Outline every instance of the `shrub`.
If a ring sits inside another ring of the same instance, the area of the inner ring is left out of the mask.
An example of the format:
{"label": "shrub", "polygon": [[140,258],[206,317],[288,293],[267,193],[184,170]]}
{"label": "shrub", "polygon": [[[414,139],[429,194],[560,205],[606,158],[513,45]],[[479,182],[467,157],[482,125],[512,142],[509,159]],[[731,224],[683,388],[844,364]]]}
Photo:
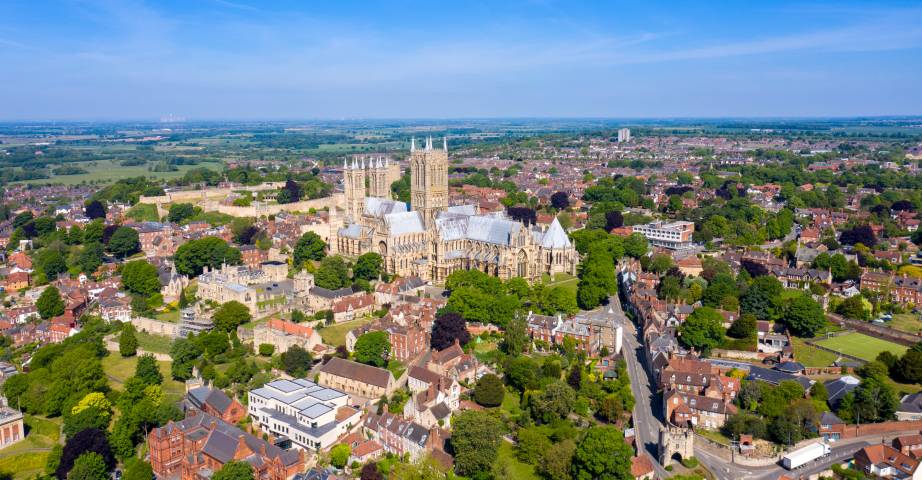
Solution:
{"label": "shrub", "polygon": [[264,343],[259,345],[259,354],[262,356],[271,357],[274,353],[276,347],[272,344],[268,344]]}

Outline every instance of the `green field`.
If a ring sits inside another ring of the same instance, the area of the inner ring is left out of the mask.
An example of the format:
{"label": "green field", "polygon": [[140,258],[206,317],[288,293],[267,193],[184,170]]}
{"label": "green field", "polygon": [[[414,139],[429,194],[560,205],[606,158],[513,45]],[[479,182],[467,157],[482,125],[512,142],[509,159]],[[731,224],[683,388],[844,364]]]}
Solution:
{"label": "green field", "polygon": [[140,348],[148,352],[157,353],[169,353],[173,339],[167,336],[151,334],[144,332],[137,332],[136,336],[138,340],[138,344]]}
{"label": "green field", "polygon": [[53,446],[60,441],[61,418],[51,419],[29,415],[25,415],[24,422],[26,429],[26,436],[24,440],[0,451],[0,473],[8,473],[13,474],[13,478],[20,479],[32,478],[37,474],[41,474],[47,461],[48,453]]}
{"label": "green field", "polygon": [[869,361],[873,361],[880,352],[889,351],[898,356],[903,354],[907,349],[907,347],[866,335],[858,333],[850,333],[834,337],[815,342],[819,345],[847,354]]}
{"label": "green field", "polygon": [[548,288],[553,287],[562,287],[572,291],[575,295],[579,280],[577,277],[563,273],[555,274],[553,278],[545,278],[545,284]]}
{"label": "green field", "polygon": [[197,165],[177,165],[178,170],[169,172],[152,172],[148,170],[148,165],[134,166],[121,166],[120,161],[104,160],[98,160],[91,162],[74,162],[65,165],[79,167],[85,169],[89,173],[73,175],[50,176],[52,178],[31,180],[17,183],[34,184],[43,184],[56,183],[71,185],[87,182],[100,182],[104,183],[113,182],[120,179],[140,176],[167,179],[182,177],[187,171],[196,168],[208,168],[214,170],[220,170],[224,167],[223,163],[207,162],[202,162]]}
{"label": "green field", "polygon": [[499,478],[506,478],[520,480],[537,480],[541,478],[535,472],[534,466],[521,462],[515,457],[514,448],[511,444],[505,441],[500,441],[497,459],[494,465],[494,472],[499,474]]}
{"label": "green field", "polygon": [[836,354],[819,349],[810,345],[806,344],[804,340],[796,337],[792,337],[792,344],[794,352],[794,359],[807,367],[824,367],[832,365],[838,358]]}
{"label": "green field", "polygon": [[[134,374],[137,361],[137,357],[130,357],[126,358],[122,357],[116,353],[112,353],[102,359],[102,366],[113,388],[117,390],[122,390],[125,381]],[[173,380],[170,375],[170,362],[158,361],[163,378],[164,376],[163,387],[164,393],[172,400],[179,400],[185,393],[185,384],[181,382]]]}
{"label": "green field", "polygon": [[919,334],[922,329],[922,320],[920,320],[920,316],[916,314],[894,314],[892,321],[887,324],[890,328],[913,334]]}
{"label": "green field", "polygon": [[372,317],[367,317],[340,323],[325,327],[319,330],[319,332],[325,344],[335,346],[345,345],[345,335],[351,330],[371,322],[375,319]]}

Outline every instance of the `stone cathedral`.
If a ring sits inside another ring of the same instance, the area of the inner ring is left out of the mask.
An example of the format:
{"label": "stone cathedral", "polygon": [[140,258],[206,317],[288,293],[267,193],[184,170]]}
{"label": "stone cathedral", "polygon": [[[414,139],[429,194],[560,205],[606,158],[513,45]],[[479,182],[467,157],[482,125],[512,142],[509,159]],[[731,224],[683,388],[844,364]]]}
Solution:
{"label": "stone cathedral", "polygon": [[333,209],[330,216],[332,253],[353,256],[375,251],[381,255],[387,272],[403,276],[418,276],[425,280],[441,283],[452,272],[462,269],[476,269],[505,280],[516,276],[535,282],[544,274],[565,273],[576,274],[578,255],[564,230],[556,219],[546,230],[535,226],[529,227],[500,213],[481,215],[476,205],[449,205],[447,140],[443,139],[441,148],[434,147],[431,136],[420,149],[412,139],[409,161],[411,188],[411,205],[390,199],[390,185],[400,177],[399,166],[387,159],[373,158],[354,159],[343,165],[345,212]]}

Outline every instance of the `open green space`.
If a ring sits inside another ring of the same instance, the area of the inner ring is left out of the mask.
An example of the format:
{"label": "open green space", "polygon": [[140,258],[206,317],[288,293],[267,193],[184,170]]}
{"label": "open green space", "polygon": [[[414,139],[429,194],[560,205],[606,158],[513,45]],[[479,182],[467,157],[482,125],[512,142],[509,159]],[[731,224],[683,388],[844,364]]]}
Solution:
{"label": "open green space", "polygon": [[370,316],[323,327],[319,332],[324,343],[328,345],[335,346],[345,345],[345,335],[351,330],[371,322],[375,319]]}
{"label": "open green space", "polygon": [[503,466],[502,472],[506,475],[505,478],[520,480],[537,480],[541,478],[535,472],[534,466],[521,462],[515,457],[513,445],[505,441],[501,441],[498,450],[497,460],[495,465],[499,466]]}
{"label": "open green space", "polygon": [[728,437],[723,434],[718,430],[713,430],[701,428],[699,429],[695,429],[695,434],[708,439],[715,442],[725,445],[730,445],[731,441]]}
{"label": "open green space", "polygon": [[814,342],[819,345],[872,362],[880,352],[889,351],[895,355],[900,356],[907,350],[907,347],[903,346],[884,340],[859,333],[850,333]]}
{"label": "open green space", "polygon": [[162,335],[151,334],[146,332],[137,332],[136,336],[137,338],[139,347],[147,352],[158,353],[169,353],[173,339],[170,337]]}
{"label": "open green space", "polygon": [[0,451],[0,472],[13,474],[13,478],[18,479],[32,478],[37,474],[42,474],[50,449],[60,441],[61,418],[50,419],[31,415],[25,415],[24,420],[26,435],[23,440]]}
{"label": "open green space", "polygon": [[172,311],[164,312],[156,314],[154,318],[157,320],[166,322],[177,323],[179,322],[181,312],[178,310],[174,310]]}
{"label": "open green space", "polygon": [[908,313],[906,314],[897,314],[893,315],[893,319],[887,325],[894,329],[908,333],[915,334],[919,334],[922,329],[922,320],[920,320],[920,315]]}
{"label": "open green space", "polygon": [[577,277],[564,273],[559,273],[550,278],[546,276],[544,280],[547,287],[563,287],[575,293],[576,292],[579,280]]}
{"label": "open green space", "polygon": [[124,178],[141,176],[168,179],[182,177],[189,170],[196,168],[208,168],[214,170],[220,170],[224,167],[223,163],[209,162],[202,162],[196,165],[178,165],[176,171],[164,172],[153,172],[148,170],[148,165],[134,166],[121,166],[120,161],[104,160],[97,160],[90,162],[80,162],[68,163],[67,165],[81,168],[89,172],[84,174],[52,176],[47,179],[39,179],[22,182],[28,184],[41,184],[58,183],[68,185],[73,185],[88,182],[97,182],[108,183]]}
{"label": "open green space", "polygon": [[[112,353],[102,359],[102,365],[105,372],[110,381],[112,388],[119,390],[123,389],[125,381],[134,374],[137,362],[137,357],[122,357],[116,353]],[[185,394],[185,387],[184,383],[173,380],[170,375],[170,362],[158,361],[157,363],[164,378],[163,385],[164,392],[170,399],[177,400]]]}
{"label": "open green space", "polygon": [[794,352],[794,359],[807,367],[826,367],[831,365],[839,358],[836,354],[822,350],[813,346],[807,344],[803,339],[796,337],[792,337],[792,344]]}

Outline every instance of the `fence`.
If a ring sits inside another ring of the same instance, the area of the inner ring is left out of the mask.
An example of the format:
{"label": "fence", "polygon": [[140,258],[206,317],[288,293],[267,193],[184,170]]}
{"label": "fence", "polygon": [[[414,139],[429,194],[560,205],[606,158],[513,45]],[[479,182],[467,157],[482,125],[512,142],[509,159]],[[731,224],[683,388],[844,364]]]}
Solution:
{"label": "fence", "polygon": [[858,357],[840,352],[836,350],[817,344],[811,341],[805,341],[806,344],[818,349],[835,354],[848,359],[859,363],[862,365],[868,362],[867,361]]}
{"label": "fence", "polygon": [[828,314],[827,318],[834,323],[874,337],[881,338],[905,346],[912,346],[922,341],[922,336],[900,331],[887,327],[871,323],[858,320],[848,319],[835,314]]}

